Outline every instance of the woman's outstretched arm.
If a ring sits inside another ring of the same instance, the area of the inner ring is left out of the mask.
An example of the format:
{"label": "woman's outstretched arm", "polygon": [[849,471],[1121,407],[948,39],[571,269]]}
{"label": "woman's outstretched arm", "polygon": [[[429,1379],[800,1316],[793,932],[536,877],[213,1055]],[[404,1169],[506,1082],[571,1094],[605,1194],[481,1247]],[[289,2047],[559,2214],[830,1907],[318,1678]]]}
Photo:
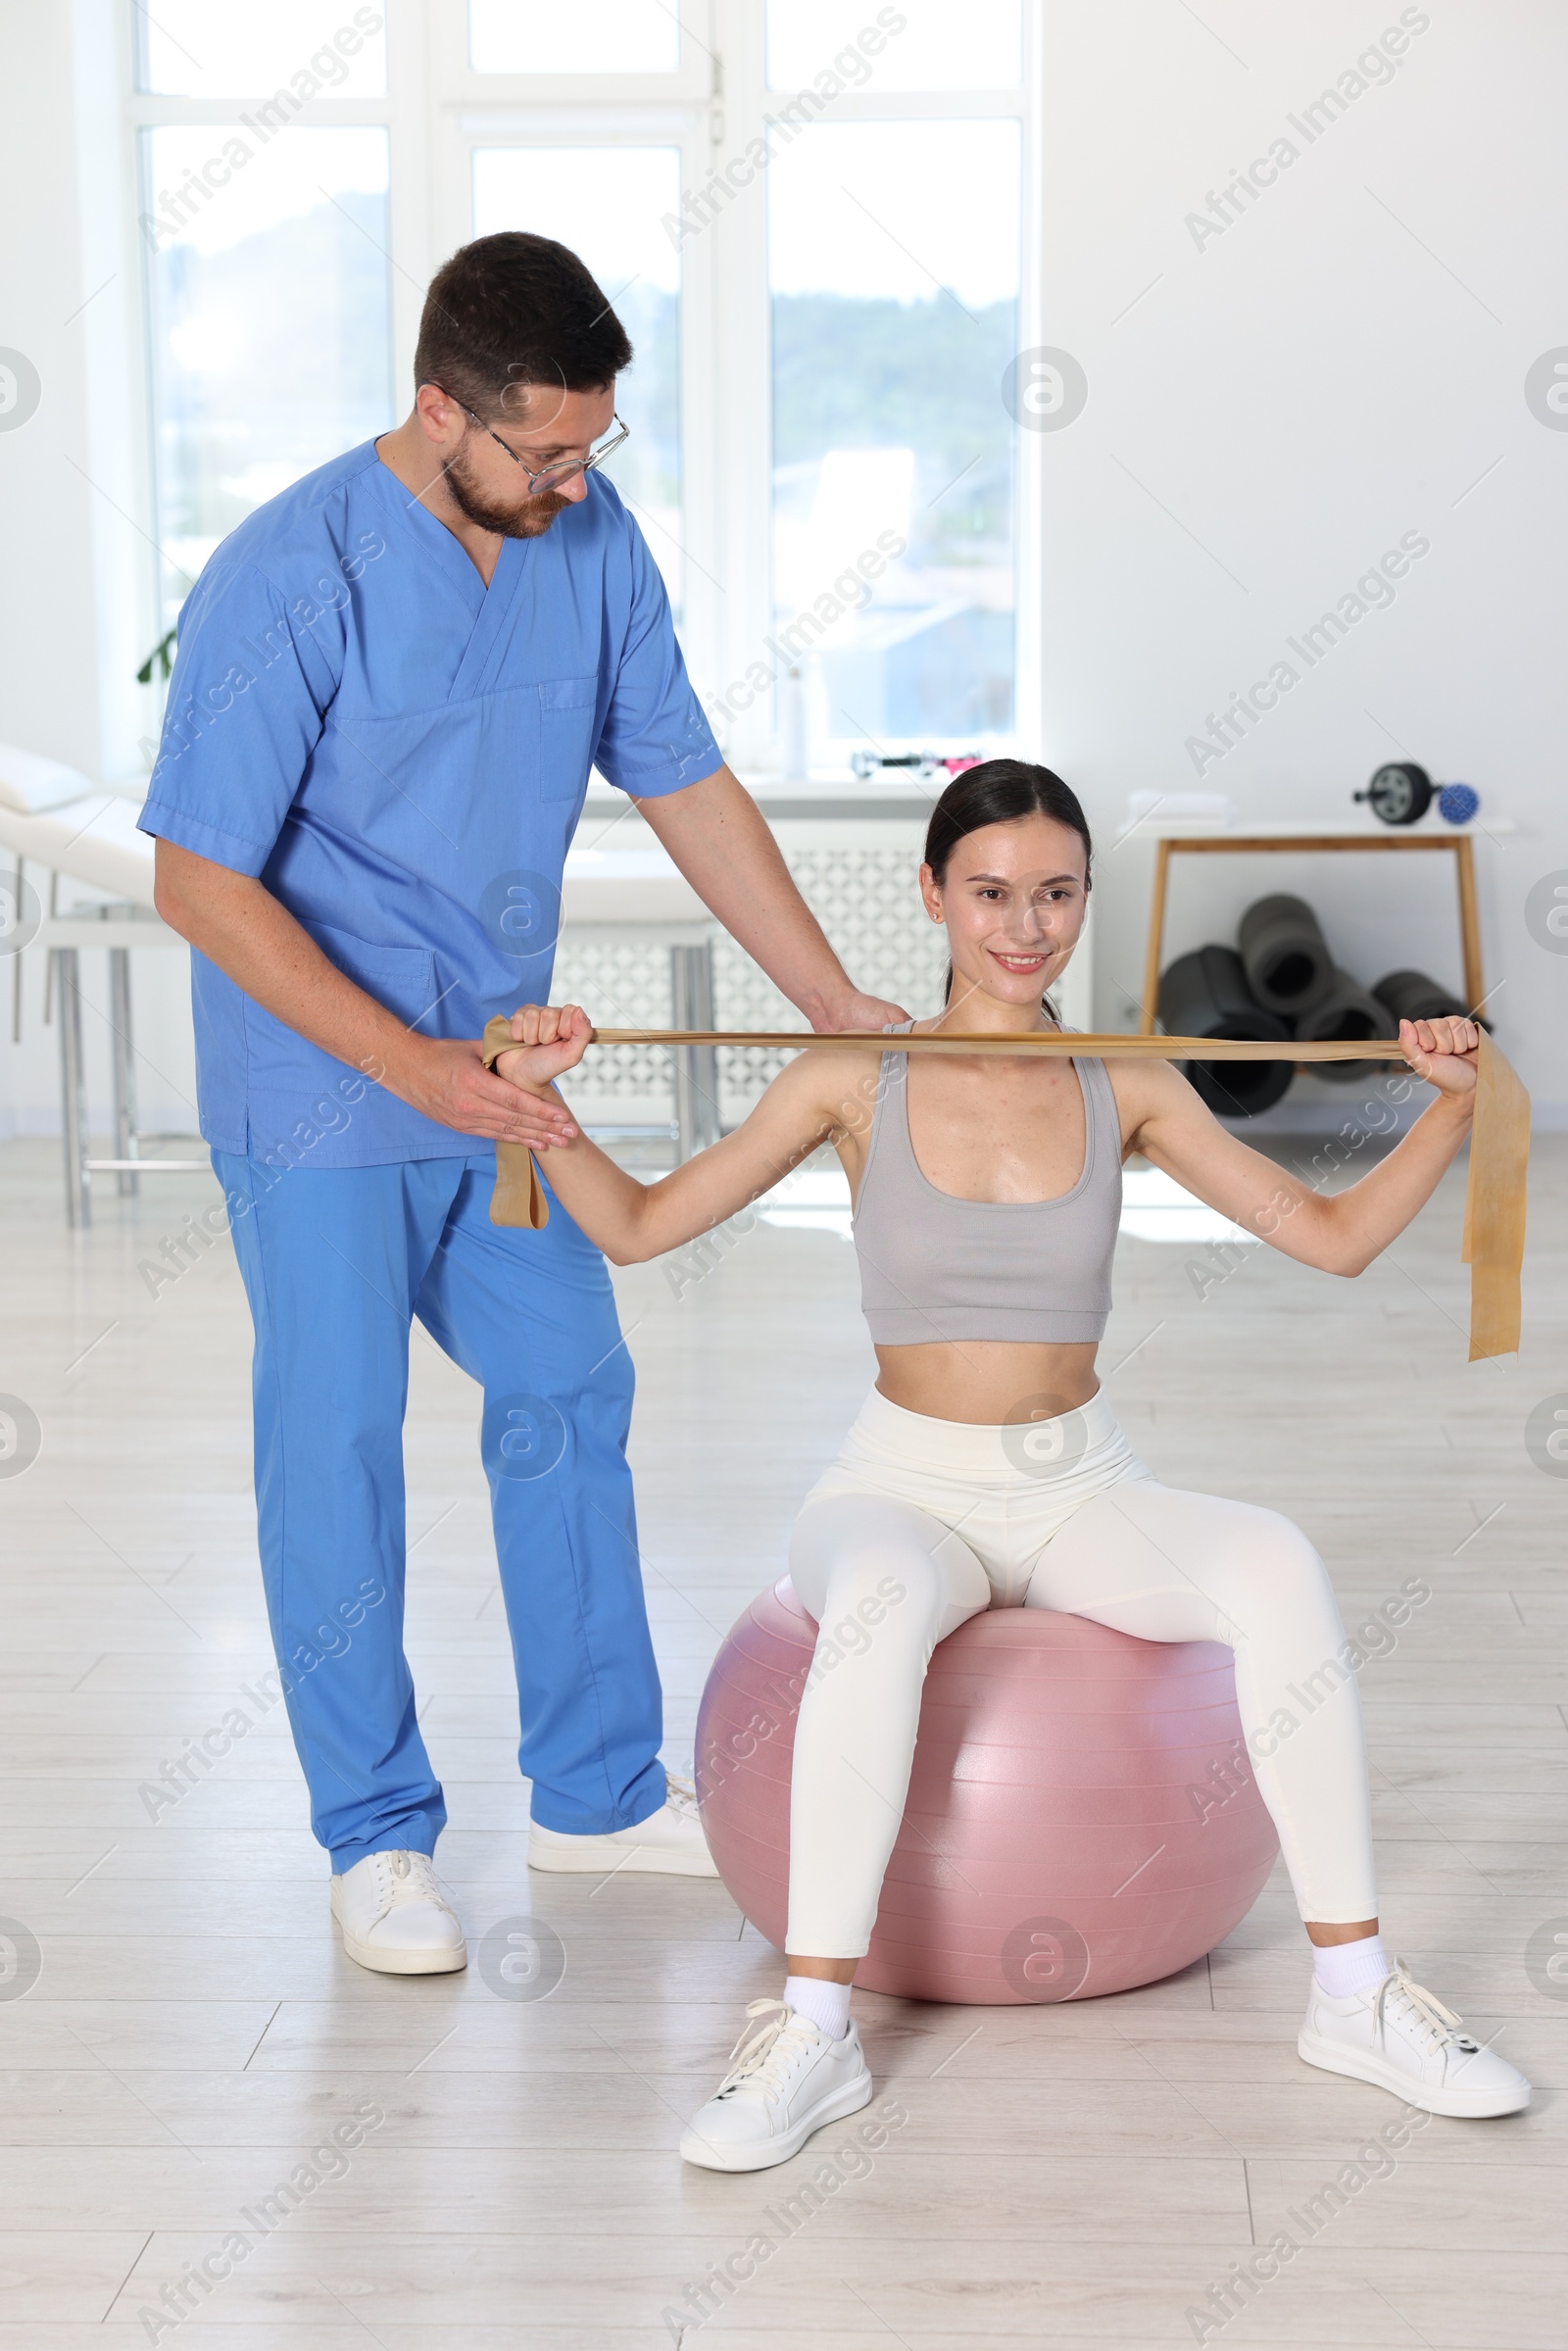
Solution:
{"label": "woman's outstretched arm", "polygon": [[1479,1030],[1467,1019],[1400,1023],[1399,1041],[1410,1068],[1439,1092],[1399,1144],[1355,1183],[1333,1196],[1320,1194],[1220,1126],[1172,1063],[1120,1064],[1137,1072],[1138,1123],[1128,1142],[1203,1201],[1293,1258],[1338,1275],[1356,1276],[1412,1221],[1470,1134]]}
{"label": "woman's outstretched arm", "polygon": [[[816,1147],[843,1128],[847,1053],[802,1053],[777,1076],[740,1128],[649,1186],[625,1171],[580,1132],[570,1143],[552,1145],[544,1164],[551,1187],[589,1238],[617,1265],[647,1260],[707,1232],[776,1185]],[[496,1072],[528,1095],[553,1099],[553,1081],[582,1059],[592,1029],[582,1008],[527,1005],[514,1014],[512,1026],[519,1046],[496,1056]],[[868,1054],[852,1056],[866,1066],[856,1074],[874,1081],[878,1060]]]}

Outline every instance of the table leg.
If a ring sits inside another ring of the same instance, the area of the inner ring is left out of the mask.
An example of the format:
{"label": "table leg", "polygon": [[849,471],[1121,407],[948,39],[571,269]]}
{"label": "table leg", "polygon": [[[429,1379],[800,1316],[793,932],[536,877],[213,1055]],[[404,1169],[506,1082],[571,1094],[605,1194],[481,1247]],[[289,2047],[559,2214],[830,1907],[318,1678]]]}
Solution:
{"label": "table leg", "polygon": [[63,1150],[68,1225],[74,1229],[90,1224],[90,1179],[84,1164],[87,1153],[86,1112],[78,979],[78,953],[72,947],[52,950],[60,1022]]}
{"label": "table leg", "polygon": [[[116,1151],[115,1155],[122,1159],[139,1157],[133,1053],[129,951],[123,947],[109,950]],[[139,1175],[122,1169],[117,1173],[117,1191],[122,1198],[139,1194]]]}
{"label": "table leg", "polygon": [[[711,1046],[677,1047],[675,1056],[677,1145],[677,1163],[681,1163],[719,1138],[717,1050]],[[712,943],[698,945],[675,945],[670,948],[672,1026],[686,1029],[714,1028]]]}
{"label": "table leg", "polygon": [[1485,990],[1472,838],[1466,834],[1455,837],[1452,845],[1455,853],[1463,963],[1464,999],[1467,1009],[1474,1011],[1484,1003]]}
{"label": "table leg", "polygon": [[[20,1045],[23,1031],[23,955],[19,950],[13,953],[13,1005],[12,1042]],[[18,852],[15,867],[15,918],[19,926],[22,920],[24,859]]]}
{"label": "table leg", "polygon": [[1170,855],[1170,841],[1161,838],[1156,844],[1139,1034],[1153,1035],[1156,1026],[1160,955],[1162,943]]}

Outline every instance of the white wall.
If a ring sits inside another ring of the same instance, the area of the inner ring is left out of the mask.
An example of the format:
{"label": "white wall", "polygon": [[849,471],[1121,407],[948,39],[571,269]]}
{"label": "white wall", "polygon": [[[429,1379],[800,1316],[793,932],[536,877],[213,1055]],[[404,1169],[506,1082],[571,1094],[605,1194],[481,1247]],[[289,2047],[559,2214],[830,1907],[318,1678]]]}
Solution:
{"label": "white wall", "polygon": [[[1045,757],[1081,785],[1102,841],[1096,1018],[1121,1026],[1140,982],[1152,852],[1110,845],[1132,789],[1226,791],[1243,819],[1350,814],[1349,796],[1383,759],[1411,755],[1440,779],[1467,779],[1518,834],[1477,842],[1490,1010],[1546,1123],[1568,1118],[1568,1073],[1560,1041],[1568,963],[1526,934],[1523,901],[1539,876],[1568,865],[1568,808],[1558,683],[1563,667],[1568,435],[1538,422],[1523,395],[1528,367],[1568,338],[1560,230],[1568,192],[1568,15],[1555,0],[1431,0],[1398,67],[1311,142],[1288,123],[1401,16],[1382,0],[1315,0],[1310,10],[1204,0],[1195,13],[1168,0],[1050,1],[1046,49],[1046,339],[1079,359],[1091,388],[1078,420],[1043,435],[1047,502]],[[1290,867],[1343,957],[1365,981],[1407,961],[1458,983],[1457,939],[1447,859],[1377,857]],[[1250,897],[1292,884],[1280,859],[1177,865],[1169,950],[1228,936]],[[1386,609],[1372,611],[1310,672],[1285,647],[1412,529],[1432,542]],[[1198,774],[1186,740],[1284,656],[1303,674],[1251,733]],[[1283,133],[1300,153],[1223,233],[1197,242],[1186,219]]]}

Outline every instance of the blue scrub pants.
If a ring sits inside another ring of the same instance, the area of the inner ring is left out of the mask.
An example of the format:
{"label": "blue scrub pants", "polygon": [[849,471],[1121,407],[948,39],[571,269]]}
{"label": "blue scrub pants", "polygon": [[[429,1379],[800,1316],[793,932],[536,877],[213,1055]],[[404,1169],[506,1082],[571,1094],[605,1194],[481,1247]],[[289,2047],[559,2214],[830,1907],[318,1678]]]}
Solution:
{"label": "blue scrub pants", "polygon": [[521,1771],[533,1781],[532,1817],[551,1830],[593,1834],[635,1825],[664,1803],[661,1690],[646,1618],[626,1445],[634,1379],[604,1259],[555,1200],[542,1232],[495,1227],[488,1220],[494,1159],[444,1157],[359,1168],[283,1170],[214,1151],[254,1322],[255,1476],[260,1547],[271,1631],[317,1835],[339,1871],[378,1849],[432,1851],[447,1813],[416,1721],[415,1691],[403,1644],[406,1530],[402,1439],[412,1315],[484,1392],[481,1444],[519,1694]]}

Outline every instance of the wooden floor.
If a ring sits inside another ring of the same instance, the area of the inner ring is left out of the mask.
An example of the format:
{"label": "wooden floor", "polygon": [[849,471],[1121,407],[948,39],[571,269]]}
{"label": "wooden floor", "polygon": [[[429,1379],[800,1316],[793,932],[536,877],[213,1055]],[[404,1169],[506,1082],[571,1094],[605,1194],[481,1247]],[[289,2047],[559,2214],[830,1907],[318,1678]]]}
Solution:
{"label": "wooden floor", "polygon": [[[498,1998],[480,1973],[406,1983],[362,1972],[338,1948],[281,1707],[155,1822],[137,1792],[270,1664],[253,1544],[245,1308],[226,1243],[151,1299],[136,1268],[216,1189],[174,1176],[69,1237],[49,1146],[0,1150],[0,1387],[37,1413],[43,1450],[24,1475],[0,1475],[3,1580],[0,1926],[0,2351],[101,2351],[152,2341],[208,2351],[638,2351],[677,2340],[688,2287],[760,2232],[775,2245],[753,2278],[680,2339],[753,2351],[975,2351],[995,2343],[1148,2351],[1197,2339],[1190,2312],[1396,2112],[1381,2093],[1305,2069],[1294,2054],[1307,1963],[1282,1874],[1212,1959],[1148,1990],[1068,2007],[998,2011],[858,2002],[873,2072],[907,2116],[866,2169],[792,2229],[778,2210],[819,2159],[738,2180],[683,2168],[673,2149],[682,2120],[712,2087],[748,1999],[776,1990],[780,1964],[715,1884],[527,1878],[512,1685],[467,1381],[416,1333],[409,1435],[412,1658],[452,1818],[438,1860],[471,1935],[526,1912],[560,1935],[566,1974],[548,2000]],[[1300,1521],[1328,1557],[1349,1619],[1419,1572],[1435,1596],[1364,1676],[1389,1944],[1540,2084],[1529,2114],[1489,2124],[1435,2121],[1209,2342],[1551,2350],[1568,2344],[1568,1997],[1526,1953],[1568,1923],[1568,1593],[1562,1542],[1568,1488],[1526,1453],[1529,1412],[1568,1383],[1562,1234],[1568,1143],[1537,1144],[1523,1358],[1467,1367],[1457,1183],[1359,1284],[1336,1283],[1259,1250],[1199,1297],[1200,1249],[1124,1240],[1103,1369],[1133,1444],[1168,1481],[1273,1504]],[[618,1278],[641,1388],[634,1438],[648,1593],[668,1693],[668,1757],[684,1768],[707,1661],[746,1598],[781,1570],[789,1518],[869,1384],[851,1250],[834,1233],[758,1228],[679,1300],[657,1265]],[[245,2220],[355,2110],[384,2118],[265,2236]],[[252,2250],[178,2327],[157,2297],[240,2229]]]}

